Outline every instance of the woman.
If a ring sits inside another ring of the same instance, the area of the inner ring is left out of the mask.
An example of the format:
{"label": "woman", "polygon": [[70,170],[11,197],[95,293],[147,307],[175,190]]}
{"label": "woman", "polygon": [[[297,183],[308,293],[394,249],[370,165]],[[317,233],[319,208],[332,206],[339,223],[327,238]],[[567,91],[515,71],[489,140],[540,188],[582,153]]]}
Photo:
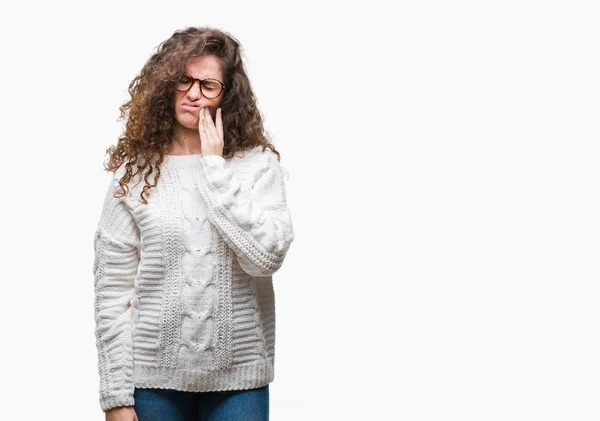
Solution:
{"label": "woman", "polygon": [[106,195],[94,241],[95,320],[98,355],[100,404],[107,421],[268,420],[268,385],[274,378],[275,309],[272,276],[280,267],[294,237],[279,154],[263,133],[262,120],[243,65],[240,44],[230,34],[213,28],[191,28],[178,31],[161,44],[129,86],[131,100],[120,106],[121,118],[127,117],[126,128],[117,145],[108,149],[109,159],[106,169],[115,172]]}

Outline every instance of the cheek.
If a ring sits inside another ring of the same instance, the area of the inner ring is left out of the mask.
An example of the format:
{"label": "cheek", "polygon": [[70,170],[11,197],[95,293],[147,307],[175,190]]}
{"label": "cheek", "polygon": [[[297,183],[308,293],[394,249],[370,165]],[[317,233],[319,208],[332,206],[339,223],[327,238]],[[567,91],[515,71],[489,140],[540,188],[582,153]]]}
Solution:
{"label": "cheek", "polygon": [[176,95],[175,94],[171,105],[172,107],[172,113],[177,120],[178,118],[179,111],[177,105],[178,101],[176,97]]}
{"label": "cheek", "polygon": [[217,110],[220,106],[220,102],[221,102],[219,98],[211,100],[208,104],[210,109],[214,119]]}
{"label": "cheek", "polygon": [[176,95],[174,97],[172,105],[173,109],[173,113],[176,120],[180,123],[181,123],[186,120],[189,120],[190,116],[191,115],[183,110],[180,105],[183,100],[181,95]]}

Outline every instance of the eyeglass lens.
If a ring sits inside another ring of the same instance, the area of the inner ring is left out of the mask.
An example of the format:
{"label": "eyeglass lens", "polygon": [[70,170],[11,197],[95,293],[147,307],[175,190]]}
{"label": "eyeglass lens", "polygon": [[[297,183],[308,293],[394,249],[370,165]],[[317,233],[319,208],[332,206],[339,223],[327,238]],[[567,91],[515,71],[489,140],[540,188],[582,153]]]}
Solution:
{"label": "eyeglass lens", "polygon": [[[202,93],[205,97],[210,98],[215,98],[221,93],[222,87],[220,83],[214,80],[208,79],[204,79],[201,84]],[[191,86],[194,81],[193,79],[185,75],[178,80],[176,87],[177,91],[186,91],[191,88]]]}

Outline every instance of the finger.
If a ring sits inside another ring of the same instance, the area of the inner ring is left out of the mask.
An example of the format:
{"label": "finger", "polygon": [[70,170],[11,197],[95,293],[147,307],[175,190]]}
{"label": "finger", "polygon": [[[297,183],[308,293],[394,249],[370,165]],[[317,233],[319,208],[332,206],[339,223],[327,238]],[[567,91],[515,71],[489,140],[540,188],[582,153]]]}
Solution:
{"label": "finger", "polygon": [[206,121],[205,126],[208,134],[215,139],[215,143],[217,143],[221,140],[215,125],[213,122],[212,118],[209,111],[207,109],[206,113],[206,117],[205,119]]}
{"label": "finger", "polygon": [[205,117],[207,121],[207,125],[208,127],[211,123],[215,123],[213,121],[211,112],[209,108],[207,106],[205,109]]}
{"label": "finger", "polygon": [[217,121],[216,126],[218,134],[220,139],[223,140],[224,137],[223,128],[222,116],[222,112],[221,108],[218,108],[217,110],[216,121]]}
{"label": "finger", "polygon": [[204,113],[204,109],[200,109],[199,114],[199,121],[198,128],[201,140],[203,142],[207,143],[206,131]]}
{"label": "finger", "polygon": [[206,126],[207,128],[211,126],[212,124],[214,127],[214,123],[212,117],[212,116],[209,109],[207,108],[206,107],[205,112]]}

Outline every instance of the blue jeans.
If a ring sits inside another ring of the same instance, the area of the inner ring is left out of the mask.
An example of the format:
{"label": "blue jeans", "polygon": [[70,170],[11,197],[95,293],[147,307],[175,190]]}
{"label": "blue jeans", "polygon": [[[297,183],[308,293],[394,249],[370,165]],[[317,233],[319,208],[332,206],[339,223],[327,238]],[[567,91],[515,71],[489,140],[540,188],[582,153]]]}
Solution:
{"label": "blue jeans", "polygon": [[268,384],[260,388],[245,390],[202,392],[191,392],[168,389],[150,388],[134,388],[134,409],[140,421],[269,421],[269,392]]}

